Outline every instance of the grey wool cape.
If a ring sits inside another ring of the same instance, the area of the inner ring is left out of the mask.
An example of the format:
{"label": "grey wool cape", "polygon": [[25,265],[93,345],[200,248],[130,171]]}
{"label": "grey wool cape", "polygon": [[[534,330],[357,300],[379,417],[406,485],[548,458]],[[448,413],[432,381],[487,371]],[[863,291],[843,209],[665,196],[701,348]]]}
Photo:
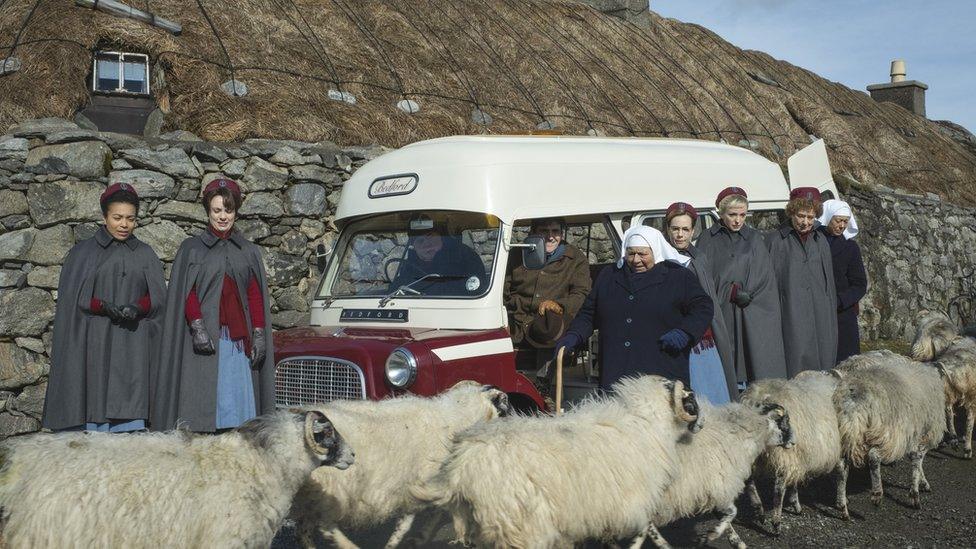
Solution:
{"label": "grey wool cape", "polygon": [[827,370],[833,368],[836,362],[837,342],[837,302],[831,252],[825,235],[814,229],[804,243],[790,224],[786,224],[778,229],[767,233],[766,240],[777,278],[782,312],[782,330],[789,377],[805,370]]}
{"label": "grey wool cape", "polygon": [[[253,331],[246,292],[251,275],[255,276],[263,294],[264,317],[267,324],[271,318],[266,278],[260,248],[234,230],[227,239],[221,239],[206,229],[202,234],[189,238],[182,243],[174,261],[169,286],[167,308],[160,354],[161,365],[152,381],[153,399],[149,427],[156,431],[169,430],[180,426],[196,432],[212,432],[216,430],[218,354],[199,354],[194,351],[190,330],[185,317],[185,301],[191,290],[196,287],[204,324],[216,348],[220,337],[219,310],[221,291],[225,273],[236,282],[249,332]],[[256,411],[260,414],[272,412],[275,408],[273,351],[271,329],[265,329],[267,356],[262,364],[251,367]]]}
{"label": "grey wool cape", "polygon": [[[703,231],[695,246],[706,255],[706,267],[713,278],[715,291],[732,344],[737,381],[751,381],[767,378],[787,378],[787,371],[782,336],[781,315],[776,275],[761,233],[747,225],[737,232],[730,231],[721,224],[716,224]],[[747,307],[741,308],[730,302],[733,283],[738,283],[740,288],[751,295],[752,301]]]}
{"label": "grey wool cape", "polygon": [[[70,250],[60,273],[49,379],[43,410],[43,427],[56,430],[116,420],[147,419],[149,415],[151,373],[156,370],[166,292],[162,264],[150,246],[131,236],[125,241],[116,241],[103,226],[94,236],[78,243]],[[90,306],[93,297],[119,305],[135,304],[148,292],[152,306],[146,316],[127,322],[114,322],[107,316],[92,313]]]}
{"label": "grey wool cape", "polygon": [[716,295],[714,279],[708,269],[706,254],[690,243],[687,248],[678,252],[693,259],[688,266],[695,274],[706,293],[713,300],[714,310],[712,321],[710,326],[715,343],[724,371],[730,398],[737,400],[738,391],[737,384],[737,378],[735,370],[734,352],[720,304]]}

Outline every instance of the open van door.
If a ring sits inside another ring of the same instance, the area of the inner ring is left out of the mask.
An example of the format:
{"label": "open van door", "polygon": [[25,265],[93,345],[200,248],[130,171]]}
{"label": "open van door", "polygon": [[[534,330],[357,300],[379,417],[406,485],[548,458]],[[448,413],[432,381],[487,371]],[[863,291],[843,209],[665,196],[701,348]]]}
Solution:
{"label": "open van door", "polygon": [[791,189],[799,187],[814,187],[820,190],[821,194],[830,193],[830,198],[839,199],[840,197],[835,184],[833,180],[825,145],[823,139],[819,139],[791,156],[788,160],[789,185]]}

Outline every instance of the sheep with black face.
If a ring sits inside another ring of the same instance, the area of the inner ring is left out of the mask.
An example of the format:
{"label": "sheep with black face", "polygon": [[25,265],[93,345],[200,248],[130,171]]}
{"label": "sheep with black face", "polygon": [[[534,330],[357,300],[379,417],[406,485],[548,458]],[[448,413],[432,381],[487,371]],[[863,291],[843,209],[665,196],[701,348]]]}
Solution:
{"label": "sheep with black face", "polygon": [[6,460],[0,470],[0,506],[3,510],[2,545],[15,547],[170,547],[267,548],[286,515],[295,494],[314,469],[324,465],[343,470],[353,464],[354,453],[326,416],[317,411],[283,410],[254,418],[235,430],[218,435],[195,435],[184,431],[126,434],[88,433],[40,434],[6,441],[2,446]]}

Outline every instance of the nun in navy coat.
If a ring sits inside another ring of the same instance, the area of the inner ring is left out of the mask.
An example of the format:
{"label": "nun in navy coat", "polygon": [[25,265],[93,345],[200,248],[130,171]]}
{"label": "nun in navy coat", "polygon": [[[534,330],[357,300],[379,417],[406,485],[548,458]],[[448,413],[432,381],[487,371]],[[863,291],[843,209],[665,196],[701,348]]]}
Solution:
{"label": "nun in navy coat", "polygon": [[646,374],[652,374],[679,380],[690,386],[689,354],[693,346],[698,343],[712,321],[713,303],[693,272],[684,267],[688,259],[677,252],[657,229],[645,226],[634,226],[625,233],[621,257],[615,266],[606,267],[598,276],[582,307],[565,334],[556,344],[556,350],[564,346],[568,352],[580,346],[598,329],[601,357],[600,387],[605,390],[622,377]]}
{"label": "nun in navy coat", "polygon": [[826,237],[831,251],[833,271],[837,296],[837,325],[838,331],[837,364],[853,355],[860,353],[860,343],[858,323],[859,301],[865,296],[867,288],[867,277],[860,249],[854,239],[859,230],[855,219],[849,204],[840,200],[826,200],[823,205],[823,213],[819,219],[819,229]]}

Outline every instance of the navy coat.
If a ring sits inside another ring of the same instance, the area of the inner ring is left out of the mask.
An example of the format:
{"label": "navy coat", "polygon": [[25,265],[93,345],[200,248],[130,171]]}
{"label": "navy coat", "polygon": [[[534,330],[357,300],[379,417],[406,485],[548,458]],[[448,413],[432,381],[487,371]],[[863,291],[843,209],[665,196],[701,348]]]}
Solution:
{"label": "navy coat", "polygon": [[[712,300],[704,290],[693,272],[677,263],[663,260],[646,273],[636,274],[628,273],[629,267],[608,266],[601,271],[583,305],[567,332],[576,334],[585,342],[595,329],[599,329],[599,346],[601,370],[600,385],[604,390],[626,375],[653,374],[680,380],[689,385],[689,352],[704,334],[712,320],[714,308]],[[661,350],[659,337],[674,328],[680,328],[690,336],[689,344],[680,352],[672,354]]]}
{"label": "navy coat", "polygon": [[833,268],[837,297],[838,335],[837,363],[860,352],[859,330],[857,318],[859,311],[858,302],[866,295],[867,285],[867,277],[861,253],[857,243],[842,236],[835,236],[828,234],[825,227],[819,228],[827,237],[832,256]]}

